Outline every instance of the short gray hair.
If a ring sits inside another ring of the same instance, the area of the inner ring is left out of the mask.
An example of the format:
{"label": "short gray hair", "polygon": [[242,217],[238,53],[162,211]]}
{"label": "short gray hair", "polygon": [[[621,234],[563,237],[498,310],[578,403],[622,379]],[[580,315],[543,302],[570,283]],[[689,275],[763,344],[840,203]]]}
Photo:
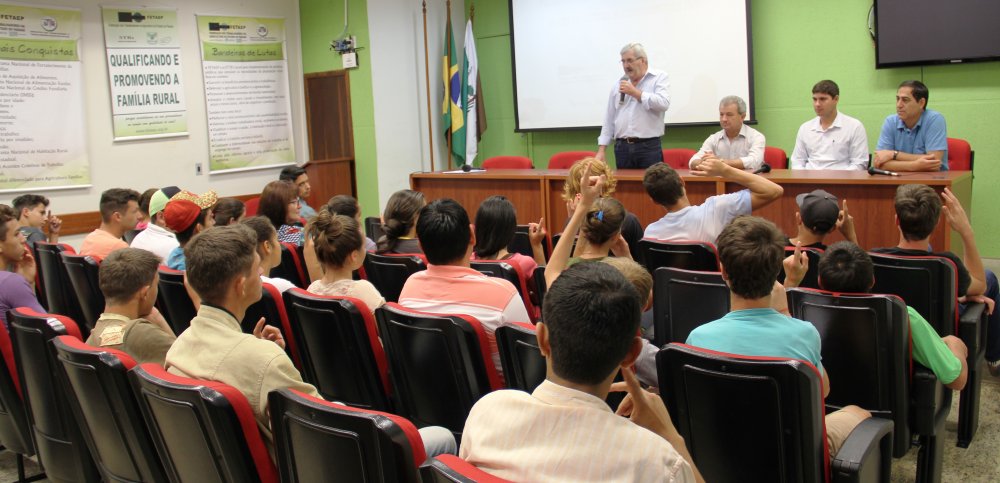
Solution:
{"label": "short gray hair", "polygon": [[646,52],[642,44],[635,42],[630,42],[623,47],[620,52],[620,55],[623,55],[630,51],[633,52],[637,59],[647,59]]}
{"label": "short gray hair", "polygon": [[736,104],[739,115],[745,115],[747,111],[747,107],[745,101],[741,97],[734,95],[730,95],[723,98],[720,102],[719,106],[720,108],[732,104]]}

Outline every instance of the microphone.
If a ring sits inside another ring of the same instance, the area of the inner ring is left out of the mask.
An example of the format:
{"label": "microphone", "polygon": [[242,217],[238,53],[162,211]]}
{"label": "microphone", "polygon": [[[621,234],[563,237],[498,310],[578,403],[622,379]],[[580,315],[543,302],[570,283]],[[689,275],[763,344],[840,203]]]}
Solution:
{"label": "microphone", "polygon": [[753,174],[759,174],[768,173],[771,171],[772,167],[767,163],[763,163],[759,168],[754,171],[753,170]]}
{"label": "microphone", "polygon": [[[619,105],[625,104],[624,103],[626,94],[623,92],[620,93],[620,98]],[[620,80],[620,81],[624,81],[628,80],[628,76],[624,74]]]}
{"label": "microphone", "polygon": [[880,169],[873,166],[868,168],[868,173],[871,175],[899,176],[899,173],[894,172]]}
{"label": "microphone", "polygon": [[471,170],[471,166],[468,164],[463,164],[462,169],[463,172],[470,172]]}

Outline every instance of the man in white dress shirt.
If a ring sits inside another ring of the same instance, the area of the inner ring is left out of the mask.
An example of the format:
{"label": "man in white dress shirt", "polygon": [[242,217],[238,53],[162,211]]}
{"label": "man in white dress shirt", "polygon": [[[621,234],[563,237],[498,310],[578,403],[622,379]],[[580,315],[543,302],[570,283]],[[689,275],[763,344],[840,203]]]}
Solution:
{"label": "man in white dress shirt", "polygon": [[[574,481],[651,481],[684,482],[703,481],[690,456],[684,440],[673,425],[664,403],[658,396],[642,390],[631,368],[643,345],[637,333],[641,311],[639,294],[618,270],[604,263],[579,263],[562,272],[549,288],[544,301],[545,321],[536,326],[539,348],[546,361],[546,379],[531,393],[515,390],[499,390],[486,395],[475,404],[466,421],[459,456],[484,471],[511,481],[551,482]],[[604,401],[610,390],[627,390],[628,395],[614,414]],[[611,383],[620,369],[626,382],[613,387]]]}
{"label": "man in white dress shirt", "polygon": [[598,140],[597,160],[604,161],[607,147],[613,140],[617,169],[643,169],[663,161],[661,139],[664,133],[664,115],[670,104],[668,76],[663,72],[648,68],[648,61],[644,47],[638,43],[628,43],[620,51],[624,75],[610,93],[605,117]]}
{"label": "man in white dress shirt", "polygon": [[794,149],[791,156],[791,169],[801,169],[867,170],[869,157],[867,135],[863,125],[860,121],[838,111],[839,95],[839,86],[833,80],[822,80],[813,86],[812,93],[813,107],[818,117],[804,123],[799,129]]}
{"label": "man in white dress shirt", "polygon": [[740,169],[757,170],[763,163],[765,147],[765,135],[743,123],[747,113],[746,101],[735,95],[723,97],[719,105],[721,131],[713,134],[706,139],[701,148],[689,161],[689,168],[695,170],[702,161],[711,158],[716,158],[731,166]]}

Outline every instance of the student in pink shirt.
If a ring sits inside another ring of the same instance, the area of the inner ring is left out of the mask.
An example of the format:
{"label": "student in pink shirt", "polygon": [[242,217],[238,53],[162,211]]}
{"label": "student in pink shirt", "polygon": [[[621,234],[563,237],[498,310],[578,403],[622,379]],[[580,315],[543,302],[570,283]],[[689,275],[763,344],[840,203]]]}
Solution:
{"label": "student in pink shirt", "polygon": [[135,228],[139,220],[140,212],[138,202],[141,195],[136,191],[131,189],[113,188],[102,193],[100,201],[100,212],[102,219],[100,226],[85,237],[80,250],[80,254],[102,259],[115,250],[128,247],[128,245],[122,238],[126,232]]}
{"label": "student in pink shirt", "polygon": [[421,209],[417,220],[416,233],[428,263],[428,268],[412,275],[407,279],[399,298],[399,304],[406,308],[434,313],[471,315],[476,318],[485,330],[489,343],[493,361],[498,371],[502,371],[494,333],[499,326],[517,322],[529,322],[530,318],[517,289],[509,281],[486,276],[470,267],[470,257],[476,241],[466,210],[454,200],[445,198],[435,201]]}

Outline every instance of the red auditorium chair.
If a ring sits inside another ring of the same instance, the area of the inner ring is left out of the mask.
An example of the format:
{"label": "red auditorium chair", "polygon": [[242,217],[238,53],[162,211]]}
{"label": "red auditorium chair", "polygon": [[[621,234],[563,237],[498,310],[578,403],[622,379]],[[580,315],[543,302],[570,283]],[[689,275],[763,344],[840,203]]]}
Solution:
{"label": "red auditorium chair", "polygon": [[352,481],[357,482],[395,482],[420,483],[418,468],[426,459],[424,444],[416,426],[403,417],[384,412],[356,408],[310,396],[294,390],[283,389],[269,393],[268,399],[275,451],[282,482]]}
{"label": "red auditorium chair", "polygon": [[252,410],[245,395],[235,388],[221,382],[193,379],[171,374],[158,365],[149,363],[138,366],[129,373],[131,384],[149,431],[171,482],[204,481],[277,483],[279,479],[277,470],[265,445]]}
{"label": "red auditorium chair", "polygon": [[948,154],[948,162],[950,170],[963,170],[972,171],[974,163],[974,150],[972,150],[969,142],[963,139],[955,138],[947,138]]}
{"label": "red auditorium chair", "polygon": [[691,157],[698,153],[696,150],[685,148],[671,148],[669,149],[663,149],[663,162],[675,169],[688,169]]}
{"label": "red auditorium chair", "polygon": [[548,165],[548,169],[568,169],[575,163],[584,158],[596,156],[596,152],[588,151],[569,151],[557,153],[551,156]]}
{"label": "red auditorium chair", "polygon": [[497,483],[505,483],[509,481],[495,476],[482,470],[454,455],[440,455],[427,461],[419,470],[424,483],[449,483],[460,482]]}
{"label": "red auditorium chair", "polygon": [[787,291],[789,311],[793,317],[811,323],[819,332],[822,343],[822,363],[831,381],[830,393],[825,399],[826,408],[832,410],[853,404],[868,410],[875,416],[893,420],[893,457],[902,457],[910,450],[914,437],[919,440],[915,482],[940,481],[943,462],[943,445],[946,438],[945,423],[951,408],[952,391],[944,386],[931,371],[913,361],[910,339],[910,325],[905,303],[897,295],[843,294],[803,288],[792,288]]}
{"label": "red auditorium chair", "polygon": [[530,158],[521,156],[496,156],[484,160],[481,167],[488,170],[493,169],[533,169],[533,165]]}
{"label": "red auditorium chair", "polygon": [[72,319],[61,315],[38,313],[31,309],[22,307],[9,311],[8,320],[15,356],[15,364],[18,370],[29,421],[31,425],[39,462],[46,471],[47,479],[58,482],[101,482],[101,476],[82,434],[77,420],[69,406],[68,395],[59,380],[57,369],[58,362],[50,349],[50,341],[59,335],[70,335],[80,341],[81,335],[79,327]]}
{"label": "red auditorium chair", "polygon": [[354,407],[383,411],[393,411],[387,359],[377,331],[375,319],[370,310],[361,300],[355,298],[319,295],[295,288],[288,291],[284,295],[290,323],[292,336],[298,348],[302,361],[301,371],[304,380],[314,385],[324,398],[341,402]]}
{"label": "red auditorium chair", "polygon": [[787,169],[787,160],[788,158],[786,152],[782,149],[777,147],[767,146],[764,153],[764,162],[771,166],[772,169]]}
{"label": "red auditorium chair", "polygon": [[[807,362],[793,359],[744,356],[712,351],[682,344],[671,344],[657,353],[656,362],[661,395],[679,433],[685,440],[706,481],[747,481],[747,468],[753,468],[753,481],[800,481],[817,482],[880,481],[890,481],[894,422],[888,419],[875,417],[864,420],[850,434],[837,454],[830,454],[827,443],[822,392],[822,377],[816,367]],[[834,382],[832,387],[847,386],[849,382]]]}
{"label": "red auditorium chair", "polygon": [[489,392],[503,387],[503,381],[492,361],[488,337],[477,319],[466,315],[432,314],[409,310],[393,302],[375,310],[379,331],[388,358],[394,391],[401,404],[400,413],[421,427],[433,425],[445,427],[453,432],[458,441],[470,410],[478,399]]}
{"label": "red auditorium chair", "polygon": [[57,369],[60,373],[73,412],[105,481],[114,482],[140,481],[157,483],[166,482],[167,478],[130,386],[127,372],[137,364],[128,354],[114,349],[93,347],[72,336],[57,336],[52,342],[56,352]]}

